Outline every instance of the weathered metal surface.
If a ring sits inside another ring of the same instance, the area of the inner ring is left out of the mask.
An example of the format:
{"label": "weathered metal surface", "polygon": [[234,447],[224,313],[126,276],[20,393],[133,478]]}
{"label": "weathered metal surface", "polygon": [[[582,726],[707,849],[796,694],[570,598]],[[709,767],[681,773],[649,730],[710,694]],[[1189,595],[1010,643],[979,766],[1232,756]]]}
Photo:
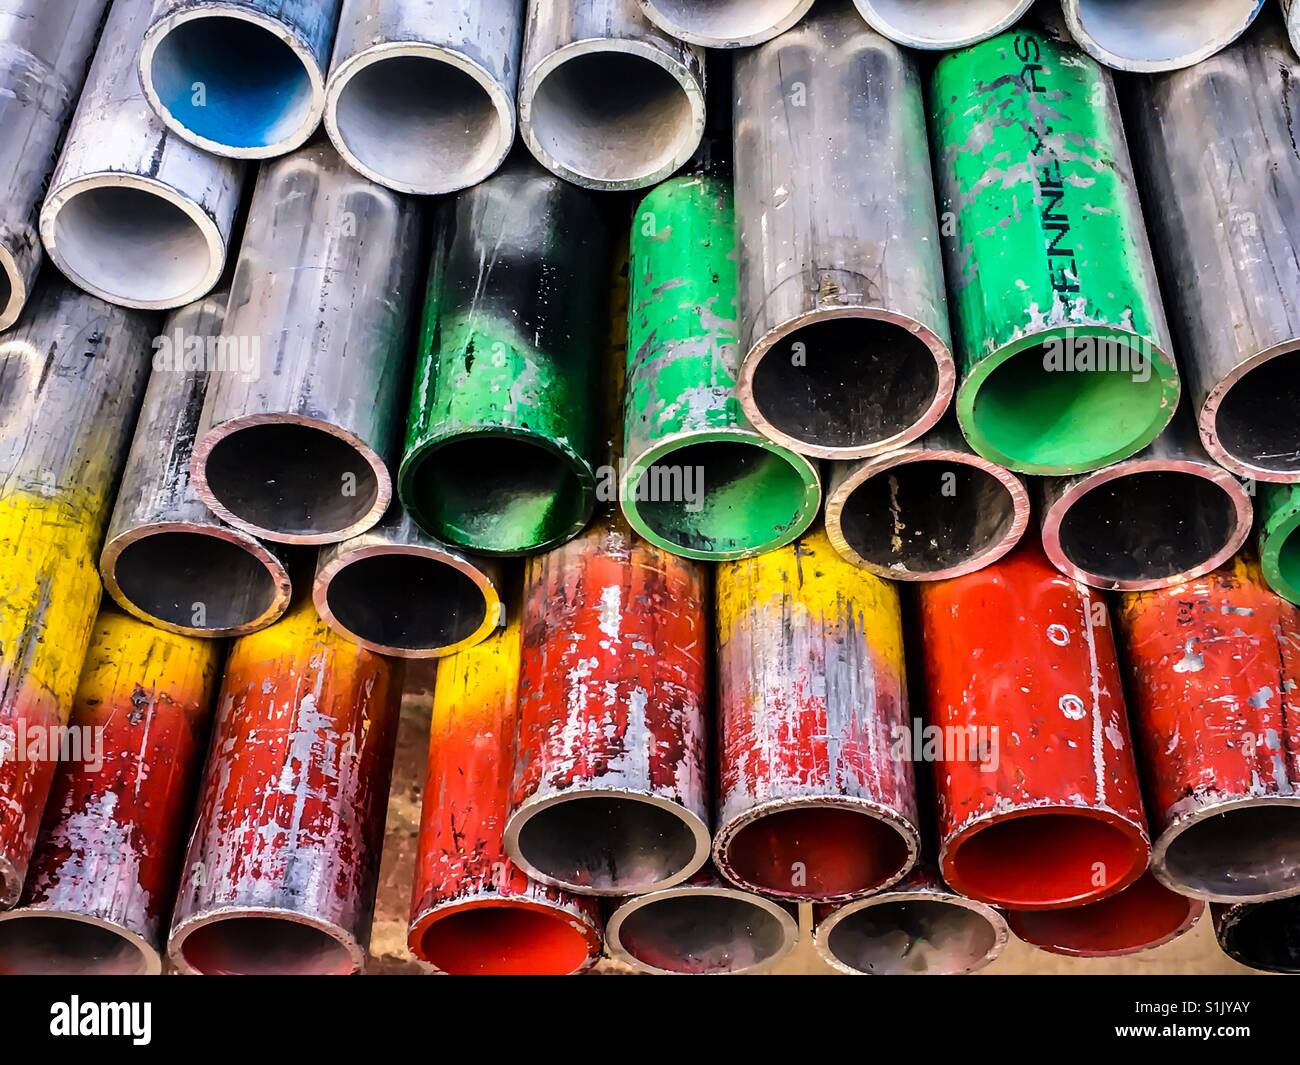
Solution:
{"label": "weathered metal surface", "polygon": [[899,736],[910,732],[905,681],[900,604],[895,587],[838,557],[820,530],[783,549],[752,559],[722,564],[716,578],[720,750],[717,831],[712,855],[719,872],[734,884],[783,899],[828,901],[853,898],[886,888],[907,875],[919,850],[919,821],[911,759],[899,756]]}
{"label": "weathered metal surface", "polygon": [[122,0],[113,4],[40,213],[40,234],[51,260],[78,286],[116,305],[146,309],[177,308],[201,298],[215,286],[223,273],[244,177],[243,163],[215,158],[172,135],[146,104],[133,64],[150,17],[149,0]]}
{"label": "weathered metal surface", "polygon": [[564,547],[530,560],[525,581],[518,737],[506,849],[515,862],[540,881],[587,894],[624,895],[668,887],[686,880],[706,862],[709,849],[707,571],[702,564],[673,556],[634,536],[614,510],[600,517],[587,532]]}
{"label": "weathered metal surface", "polygon": [[200,497],[220,518],[252,534],[285,543],[318,544],[343,541],[377,524],[393,496],[388,461],[399,435],[401,393],[407,382],[407,352],[418,296],[420,214],[415,202],[370,182],[347,166],[328,142],[322,140],[261,168],[231,289],[221,340],[250,348],[250,366],[212,377],[192,455],[192,482]]}
{"label": "weathered metal surface", "polygon": [[523,554],[550,548],[576,535],[589,522],[596,500],[595,452],[599,435],[597,389],[600,378],[609,254],[604,226],[589,195],[529,164],[515,163],[491,179],[445,203],[439,217],[399,486],[402,503],[424,531],[444,542],[489,554]]}
{"label": "weathered metal surface", "polygon": [[348,974],[361,969],[370,930],[402,685],[402,664],[357,647],[331,632],[312,607],[310,596],[301,596],[277,625],[236,640],[225,668],[209,755],[168,939],[168,959],[182,974]]}
{"label": "weathered metal surface", "polygon": [[517,86],[525,0],[344,0],[326,93],[325,126],[337,149],[350,164],[371,179],[398,191],[425,195],[452,192],[484,181],[503,163],[515,139]]}
{"label": "weathered metal surface", "polygon": [[157,974],[162,970],[161,953],[191,810],[193,793],[202,764],[222,648],[216,643],[165,633],[109,608],[97,620],[69,721],[78,749],[63,759],[55,779],[20,907],[0,917],[0,973],[95,975]]}
{"label": "weathered metal surface", "polygon": [[927,0],[922,5],[910,0],[854,0],[857,10],[876,31],[908,47],[936,50],[950,50],[968,46],[991,37],[1009,28],[1030,9],[1034,0]]}
{"label": "weathered metal surface", "polygon": [[15,328],[0,339],[0,907],[12,906],[18,899],[55,768],[57,742],[70,711],[102,591],[95,565],[112,502],[112,492],[128,447],[130,427],[145,384],[152,324],[149,317],[116,308],[83,293],[48,272]]}
{"label": "weathered metal surface", "polygon": [[1280,0],[1287,32],[1293,49],[1300,54],[1300,5],[1294,0]]}
{"label": "weathered metal surface", "polygon": [[1148,73],[1175,70],[1203,62],[1224,48],[1246,31],[1264,8],[1266,0],[1143,0],[1139,3],[1110,0],[1063,0],[1062,7],[1066,26],[1080,47],[1100,62],[1119,70]]}
{"label": "weathered metal surface", "polygon": [[639,0],[642,11],[649,20],[670,35],[686,42],[708,48],[739,48],[757,45],[780,35],[796,25],[813,6],[812,0],[687,0]]}
{"label": "weathered metal surface", "polygon": [[1181,894],[1222,902],[1260,901],[1300,893],[1300,716],[1295,690],[1300,678],[1300,610],[1270,592],[1255,561],[1241,556],[1214,572],[1165,590],[1123,596],[1118,616],[1147,798],[1156,834],[1151,867],[1162,883]]}
{"label": "weathered metal surface", "polygon": [[976,452],[1019,472],[1061,476],[1099,468],[1138,452],[1154,440],[1175,413],[1180,387],[1111,75],[1052,30],[1028,25],[939,60],[932,79],[931,109],[947,262],[962,370],[957,409],[963,430]]}
{"label": "weathered metal surface", "polygon": [[674,179],[658,187],[640,204],[633,221],[630,270],[631,286],[625,414],[625,465],[621,473],[620,501],[625,516],[636,532],[665,550],[691,558],[717,560],[745,557],[783,546],[807,530],[820,508],[821,490],[817,468],[810,460],[761,436],[745,417],[735,386],[741,359],[738,338],[736,239],[730,181],[719,177],[695,176]]}
{"label": "weathered metal surface", "polygon": [[1150,846],[1113,636],[1104,599],[1054,570],[1036,543],[1024,542],[1014,553],[982,571],[953,580],[919,587],[929,713],[920,753],[933,764],[940,828],[940,865],[945,881],[961,894],[1010,909],[1056,909],[1099,901],[1130,886],[1146,869]]}
{"label": "weathered metal surface", "polygon": [[939,420],[951,400],[955,378],[920,74],[911,55],[865,27],[847,0],[825,0],[798,28],[736,58],[734,135],[743,363],[738,387],[745,413],[764,435],[801,453],[836,459],[858,458],[891,450],[921,436]]}
{"label": "weathered metal surface", "polygon": [[1300,536],[1295,534],[1300,527],[1300,485],[1261,485],[1259,499],[1258,544],[1262,571],[1270,587],[1279,595],[1293,603],[1300,603]]}
{"label": "weathered metal surface", "polygon": [[1261,971],[1300,975],[1300,899],[1292,898],[1262,903],[1226,905],[1211,904],[1217,941],[1226,955],[1242,964]]}

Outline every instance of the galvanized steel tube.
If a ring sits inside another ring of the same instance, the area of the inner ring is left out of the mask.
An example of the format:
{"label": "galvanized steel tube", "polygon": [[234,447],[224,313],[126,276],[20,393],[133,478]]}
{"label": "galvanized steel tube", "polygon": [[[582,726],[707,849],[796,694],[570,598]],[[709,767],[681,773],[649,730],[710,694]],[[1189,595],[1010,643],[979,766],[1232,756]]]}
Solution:
{"label": "galvanized steel tube", "polygon": [[1259,554],[1262,571],[1270,587],[1279,595],[1290,602],[1300,604],[1300,534],[1300,485],[1262,485],[1260,491],[1258,533]]}
{"label": "galvanized steel tube", "polygon": [[1180,389],[1111,74],[1049,30],[1026,26],[939,60],[932,81],[932,121],[945,227],[945,246],[963,376],[957,399],[957,412],[968,441],[981,455],[1019,472],[1061,476],[1099,468],[1136,453],[1156,439],[1176,410]]}
{"label": "galvanized steel tube", "polygon": [[646,18],[636,0],[528,0],[519,100],[519,123],[524,142],[542,164],[564,179],[592,189],[625,190],[649,186],[664,180],[688,161],[699,146],[705,127],[704,52],[665,33]]}
{"label": "galvanized steel tube", "polygon": [[965,47],[991,37],[1009,28],[1030,9],[1034,0],[927,0],[923,4],[911,0],[853,0],[862,16],[875,30],[900,44],[919,49],[950,50]]}
{"label": "galvanized steel tube", "polygon": [[1211,905],[1216,936],[1220,947],[1228,957],[1256,970],[1275,973],[1300,974],[1300,899],[1293,898],[1263,903],[1225,906]]}
{"label": "galvanized steel tube", "polygon": [[325,108],[325,79],[343,0],[155,0],[149,27],[138,56],[138,77],[152,107],[180,137],[216,155],[249,159],[266,159],[289,153],[305,143],[317,129]]}
{"label": "galvanized steel tube", "polygon": [[1284,16],[1287,33],[1293,48],[1296,52],[1300,54],[1300,5],[1294,0],[1280,0]]}
{"label": "galvanized steel tube", "polygon": [[108,608],[97,621],[68,724],[80,750],[62,762],[51,791],[46,819],[36,846],[21,907],[0,916],[0,973],[83,975],[142,975],[162,972],[161,952],[191,811],[193,792],[202,766],[222,647],[215,643],[166,633]]}
{"label": "galvanized steel tube", "polygon": [[325,125],[333,142],[348,163],[373,180],[401,192],[426,195],[452,192],[479,183],[501,167],[515,139],[516,95],[523,22],[522,0],[344,0],[326,95]]}
{"label": "galvanized steel tube", "polygon": [[221,340],[254,351],[248,368],[217,375],[210,383],[192,459],[194,489],[217,516],[243,530],[282,543],[319,544],[343,541],[377,524],[393,497],[388,461],[399,434],[401,394],[407,382],[407,350],[417,297],[420,218],[415,202],[372,183],[349,168],[327,142],[318,142],[262,167],[232,283]]}
{"label": "galvanized steel tube", "polygon": [[110,302],[140,309],[176,308],[201,298],[217,284],[224,270],[244,174],[242,163],[216,158],[173,136],[148,106],[132,66],[150,16],[148,0],[118,0],[113,5],[41,211],[39,232],[51,260],[78,286]]}
{"label": "galvanized steel tube", "polygon": [[1244,33],[1263,9],[1266,0],[1070,0],[1063,0],[1062,6],[1066,25],[1078,45],[1100,62],[1118,70],[1146,73],[1176,70],[1202,62],[1222,50]]}
{"label": "galvanized steel tube", "polygon": [[800,26],[766,45],[738,56],[735,65],[735,166],[743,362],[738,391],[746,414],[762,434],[798,452],[845,460],[886,452],[919,437],[939,420],[953,395],[954,371],[920,76],[911,55],[866,28],[846,0],[825,0]]}
{"label": "galvanized steel tube", "polygon": [[813,0],[638,0],[646,17],[657,26],[678,39],[706,48],[738,48],[756,45],[778,36],[793,27],[812,8]]}
{"label": "galvanized steel tube", "polygon": [[716,575],[719,730],[719,796],[713,856],[718,871],[734,884],[781,899],[819,901],[850,899],[884,889],[903,878],[917,860],[920,842],[912,761],[899,756],[898,738],[909,730],[900,605],[895,587],[839,558],[821,531],[758,558],[722,564]]}

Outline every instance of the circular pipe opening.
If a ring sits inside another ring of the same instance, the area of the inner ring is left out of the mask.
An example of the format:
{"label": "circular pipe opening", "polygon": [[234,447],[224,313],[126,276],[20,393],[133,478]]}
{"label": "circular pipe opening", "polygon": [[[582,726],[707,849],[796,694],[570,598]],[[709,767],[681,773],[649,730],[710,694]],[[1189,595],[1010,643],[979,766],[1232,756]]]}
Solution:
{"label": "circular pipe opening", "polygon": [[148,953],[134,937],[87,918],[59,913],[32,910],[17,912],[0,917],[0,975],[59,976],[131,976],[157,974],[162,967],[156,954]]}
{"label": "circular pipe opening", "polygon": [[892,40],[912,47],[936,49],[956,48],[986,39],[1011,25],[1028,10],[1033,0],[928,0],[922,5],[913,0],[855,0],[858,10],[872,27]]}
{"label": "circular pipe opening", "polygon": [[790,919],[784,921],[758,900],[714,889],[688,888],[628,904],[620,917],[614,945],[641,967],[660,973],[691,975],[735,974],[766,967],[788,952],[794,939]]}
{"label": "circular pipe opening", "polygon": [[865,810],[851,807],[812,804],[760,814],[723,840],[722,857],[730,878],[770,895],[792,899],[829,900],[855,896],[885,887],[905,874],[916,849],[897,826]]}
{"label": "circular pipe opening", "polygon": [[1006,933],[994,925],[987,914],[957,901],[920,897],[901,897],[866,903],[837,919],[824,939],[826,950],[836,963],[857,973],[876,975],[954,975],[972,972],[992,960],[1005,944]]}
{"label": "circular pipe opening", "polygon": [[1153,0],[1076,0],[1071,29],[1083,48],[1101,61],[1122,70],[1151,72],[1177,69],[1205,59],[1227,46],[1250,26],[1262,6],[1257,0]]}
{"label": "circular pipe opening", "polygon": [[12,326],[20,316],[26,299],[26,285],[24,276],[17,266],[11,249],[0,244],[0,330],[6,329]]}
{"label": "circular pipe opening", "polygon": [[1251,804],[1245,803],[1190,820],[1163,844],[1163,852],[1157,855],[1156,867],[1170,887],[1223,902],[1267,898],[1300,892],[1300,803]]}
{"label": "circular pipe opening", "polygon": [[506,902],[496,902],[447,909],[434,917],[419,939],[419,956],[442,972],[454,975],[547,975],[564,976],[581,970],[591,959],[591,945],[572,917],[558,910]]}
{"label": "circular pipe opening", "polygon": [[754,45],[773,38],[795,25],[812,6],[811,0],[684,0],[643,0],[643,6],[649,18],[667,32],[682,40],[706,47],[734,47]]}
{"label": "circular pipe opening", "polygon": [[234,914],[200,924],[185,934],[180,946],[181,958],[190,968],[202,975],[350,975],[355,969],[351,952],[328,932],[312,925],[283,918]]}
{"label": "circular pipe opening", "polygon": [[1273,357],[1248,370],[1226,389],[1219,398],[1217,408],[1208,413],[1218,447],[1230,463],[1236,463],[1243,474],[1266,473],[1289,475],[1300,473],[1300,421],[1294,413],[1300,406],[1300,351],[1291,351]]}
{"label": "circular pipe opening", "polygon": [[1263,903],[1233,907],[1219,930],[1219,940],[1225,952],[1231,957],[1252,968],[1279,973],[1300,973],[1300,898],[1290,898]]}

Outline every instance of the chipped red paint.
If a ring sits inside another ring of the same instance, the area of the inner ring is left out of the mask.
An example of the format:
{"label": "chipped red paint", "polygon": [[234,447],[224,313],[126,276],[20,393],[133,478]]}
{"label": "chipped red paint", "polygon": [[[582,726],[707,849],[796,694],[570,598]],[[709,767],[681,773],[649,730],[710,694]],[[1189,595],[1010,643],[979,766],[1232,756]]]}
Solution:
{"label": "chipped red paint", "polygon": [[[941,836],[940,864],[947,883],[969,897],[1013,909],[1049,909],[1090,903],[1122,891],[1146,870],[1149,843],[1112,632],[1104,598],[1053,569],[1035,540],[985,570],[919,589],[930,728],[937,727],[933,756]],[[959,746],[975,741],[974,753]]]}

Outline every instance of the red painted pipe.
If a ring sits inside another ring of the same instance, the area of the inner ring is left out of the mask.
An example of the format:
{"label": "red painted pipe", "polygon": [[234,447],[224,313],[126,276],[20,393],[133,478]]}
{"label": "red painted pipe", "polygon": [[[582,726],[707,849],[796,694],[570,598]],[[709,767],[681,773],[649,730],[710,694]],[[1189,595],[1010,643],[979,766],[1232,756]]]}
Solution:
{"label": "red painted pipe", "polygon": [[373,909],[402,685],[401,664],[360,648],[335,635],[317,615],[307,594],[275,625],[234,642],[218,703],[213,739],[173,919],[167,954],[179,971],[190,974],[349,974],[362,968]]}
{"label": "red painted pipe", "polygon": [[517,700],[521,658],[521,628],[517,607],[502,634],[443,660],[438,666],[408,942],[413,955],[452,975],[564,975],[584,970],[600,956],[602,941],[598,903],[533,881],[507,857],[502,839],[510,804],[511,760],[517,729]]}
{"label": "red painted pipe", "polygon": [[[1123,890],[1145,872],[1150,848],[1111,626],[1104,598],[1054,570],[1036,542],[1026,544],[984,571],[920,588],[920,609],[941,838],[940,867],[947,883],[964,895],[1011,909],[1050,909],[1092,903]],[[974,738],[980,758],[964,756],[964,743]]]}
{"label": "red painted pipe", "polygon": [[1300,893],[1300,692],[1300,609],[1270,591],[1255,561],[1240,557],[1210,573],[1172,588],[1123,596],[1118,622],[1130,678],[1134,720],[1156,837],[1152,859],[1153,873],[1173,891],[1219,902],[1262,901]]}
{"label": "red painted pipe", "polygon": [[1211,904],[1217,942],[1226,955],[1242,964],[1259,971],[1300,975],[1300,896],[1261,903],[1240,903],[1231,905]]}
{"label": "red painted pipe", "polygon": [[519,735],[506,848],[511,857],[536,880],[588,894],[625,895],[671,886],[688,878],[705,863],[709,854],[706,700],[709,630],[707,623],[707,570],[702,564],[668,554],[635,536],[617,513],[600,517],[583,535],[559,549],[530,560],[525,589]]}

